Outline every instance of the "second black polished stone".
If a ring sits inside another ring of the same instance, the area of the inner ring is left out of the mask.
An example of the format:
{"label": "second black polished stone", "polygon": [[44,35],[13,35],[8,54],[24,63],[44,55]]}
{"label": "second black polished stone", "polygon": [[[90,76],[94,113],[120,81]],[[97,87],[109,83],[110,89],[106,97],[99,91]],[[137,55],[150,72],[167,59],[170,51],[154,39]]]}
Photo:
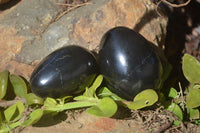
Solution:
{"label": "second black polished stone", "polygon": [[86,49],[79,46],[67,46],[53,52],[44,59],[43,60],[33,72],[30,79],[31,88],[33,92],[37,95],[41,97],[52,97],[56,98],[65,96],[70,95],[75,95],[81,93],[85,88],[85,87],[90,85],[96,77],[98,70],[96,59],[92,53]]}
{"label": "second black polished stone", "polygon": [[121,97],[127,100],[132,100],[140,92],[146,89],[157,89],[160,84],[163,71],[162,65],[158,54],[154,50],[150,43],[142,36],[138,33],[128,28],[124,27],[117,27],[108,31],[103,37],[101,41],[100,49],[99,54],[99,62],[100,72],[103,74],[106,84],[111,91]]}

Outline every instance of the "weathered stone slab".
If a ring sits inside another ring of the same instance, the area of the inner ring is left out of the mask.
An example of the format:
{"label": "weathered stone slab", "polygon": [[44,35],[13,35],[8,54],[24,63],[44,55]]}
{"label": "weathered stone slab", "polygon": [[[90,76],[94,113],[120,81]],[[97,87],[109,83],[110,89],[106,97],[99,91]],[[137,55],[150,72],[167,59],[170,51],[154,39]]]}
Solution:
{"label": "weathered stone slab", "polygon": [[[40,33],[50,22],[57,15],[60,10],[59,6],[55,4],[58,2],[62,2],[65,0],[47,0],[49,1],[44,0],[40,1],[41,0],[23,0],[13,7],[0,13],[0,61],[1,59],[0,68],[1,71],[5,70],[9,70],[10,72],[18,74],[23,76],[28,79],[34,67],[28,64],[24,64],[23,61],[17,60],[16,56],[26,47],[30,47],[34,41],[40,38],[41,33]],[[30,55],[35,52],[36,53],[37,49],[32,49],[32,51],[28,51],[26,55]]]}
{"label": "weathered stone slab", "polygon": [[[66,0],[23,0],[15,6],[8,10],[1,12],[0,17],[0,46],[1,50],[0,57],[4,63],[1,63],[0,70],[7,69],[18,74],[22,74],[22,76],[29,77],[33,68],[31,64],[40,60],[51,52],[60,47],[68,45],[81,45],[91,50],[98,49],[101,38],[106,31],[116,26],[127,26],[141,33],[146,38],[157,45],[162,41],[166,32],[167,19],[163,16],[159,16],[156,10],[156,6],[148,0],[107,0],[92,0],[86,5],[78,8],[66,14],[56,21],[53,21],[62,9],[55,3],[62,3]],[[26,72],[19,72],[23,70]],[[29,68],[28,72],[25,71]]]}
{"label": "weathered stone slab", "polygon": [[[81,45],[90,49],[90,50],[95,49],[98,47],[101,38],[104,33],[111,28],[117,26],[126,26],[131,28],[135,28],[139,32],[144,35],[147,39],[156,44],[158,40],[161,40],[162,35],[165,30],[167,22],[165,17],[160,17],[155,10],[155,6],[148,0],[139,1],[137,0],[123,0],[125,1],[117,0],[92,0],[89,5],[83,6],[70,12],[57,21],[49,25],[49,26],[40,37],[33,39],[31,45],[24,42],[22,50],[19,54],[18,59],[23,59],[27,64],[35,60],[39,60],[51,52],[60,47],[67,45]],[[38,52],[32,52],[36,50]]]}

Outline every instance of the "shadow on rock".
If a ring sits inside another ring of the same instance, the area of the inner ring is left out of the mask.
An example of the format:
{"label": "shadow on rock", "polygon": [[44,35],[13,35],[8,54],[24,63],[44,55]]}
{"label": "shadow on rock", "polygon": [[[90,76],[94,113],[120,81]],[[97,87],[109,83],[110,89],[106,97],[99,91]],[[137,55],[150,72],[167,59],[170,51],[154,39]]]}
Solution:
{"label": "shadow on rock", "polygon": [[19,3],[21,0],[10,0],[10,1],[1,5],[0,6],[0,11],[3,11],[12,7]]}
{"label": "shadow on rock", "polygon": [[131,110],[128,108],[121,105],[118,105],[118,109],[114,116],[112,116],[112,118],[117,119],[124,119],[131,118],[132,114]]}
{"label": "shadow on rock", "polygon": [[46,127],[50,126],[55,125],[64,121],[67,119],[67,114],[64,112],[62,112],[58,114],[54,116],[53,116],[50,114],[49,114],[42,116],[42,117],[37,123],[32,126],[37,127]]}

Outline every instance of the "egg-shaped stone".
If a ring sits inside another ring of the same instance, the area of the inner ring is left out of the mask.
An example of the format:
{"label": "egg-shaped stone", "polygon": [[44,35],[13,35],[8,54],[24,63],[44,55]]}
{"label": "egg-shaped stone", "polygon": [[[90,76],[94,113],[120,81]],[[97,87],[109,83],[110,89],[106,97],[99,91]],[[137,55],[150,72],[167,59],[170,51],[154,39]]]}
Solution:
{"label": "egg-shaped stone", "polygon": [[156,52],[152,46],[143,36],[131,29],[124,27],[115,27],[104,34],[104,35],[101,41],[99,55],[99,62],[100,72],[103,74],[106,84],[111,91],[121,97],[127,100],[132,100],[140,92],[146,89],[156,89],[160,86],[163,70],[159,55]]}
{"label": "egg-shaped stone", "polygon": [[98,71],[98,68],[95,56],[89,51],[86,49],[82,47],[78,46],[66,46],[55,51],[42,60],[41,62],[36,68],[33,72],[31,76],[30,81],[32,92],[41,97],[50,97],[57,98],[70,95],[76,95],[80,93],[84,90],[86,86],[88,86],[92,83],[96,76]]}

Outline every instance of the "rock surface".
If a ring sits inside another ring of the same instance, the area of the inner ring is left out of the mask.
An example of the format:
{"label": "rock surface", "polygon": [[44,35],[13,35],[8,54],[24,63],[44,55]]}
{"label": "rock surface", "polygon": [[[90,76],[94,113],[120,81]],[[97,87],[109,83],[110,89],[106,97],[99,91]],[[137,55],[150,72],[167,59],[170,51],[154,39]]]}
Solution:
{"label": "rock surface", "polygon": [[11,0],[0,0],[0,4],[3,4],[9,2]]}
{"label": "rock surface", "polygon": [[[15,6],[0,12],[0,71],[8,70],[13,73],[23,76],[29,80],[31,74],[37,63],[44,57],[56,49],[66,45],[81,45],[92,50],[98,50],[99,43],[101,38],[106,31],[116,26],[126,26],[139,32],[147,39],[157,45],[162,45],[166,32],[167,18],[163,16],[159,16],[156,10],[156,6],[148,0],[92,0],[87,4],[71,11],[64,15],[59,19],[57,19],[61,12],[61,7],[56,3],[62,3],[66,0],[20,0]],[[138,125],[132,121],[111,119],[112,118],[97,118],[85,114],[78,117],[78,123],[84,123],[84,128],[68,128],[72,125],[63,122],[59,124],[49,127],[50,128],[44,127],[38,128],[34,127],[30,127],[24,130],[26,133],[30,132],[43,131],[49,132],[53,131],[58,132],[68,131],[77,132],[90,132],[94,133],[107,132],[146,132]],[[76,126],[77,121],[75,123]]]}
{"label": "rock surface", "polygon": [[[110,118],[100,118],[93,116],[90,115],[85,112],[79,114],[77,118],[72,118],[74,119],[68,118],[64,121],[60,122],[60,124],[55,125],[48,127],[37,127],[37,125],[34,127],[28,127],[21,131],[23,132],[20,133],[33,133],[37,132],[48,133],[54,131],[52,132],[59,133],[67,132],[80,133],[124,133],[148,133],[142,126],[135,122],[130,120],[118,120]],[[55,119],[50,119],[47,121],[55,121]]]}
{"label": "rock surface", "polygon": [[[63,0],[51,0],[47,1],[33,0],[22,0],[22,1],[18,3],[14,6],[13,7],[2,12],[0,12],[0,33],[1,31],[0,38],[0,57],[1,61],[0,66],[0,71],[7,70],[8,70],[12,73],[15,73],[25,77],[27,79],[29,79],[30,75],[34,68],[34,66],[30,65],[30,61],[29,63],[24,63],[23,59],[29,60],[25,57],[34,53],[37,54],[40,47],[43,47],[41,43],[39,47],[30,48],[33,47],[32,43],[37,42],[41,35],[41,31],[46,28],[46,27],[55,16],[56,18],[56,16],[60,10],[59,6],[55,4],[58,2],[60,3],[65,1]],[[21,53],[21,52],[28,47],[33,50],[23,52],[25,53],[24,54],[24,58],[22,57],[21,56],[20,61],[17,57],[17,55]]]}
{"label": "rock surface", "polygon": [[[1,31],[0,38],[0,57],[3,63],[0,66],[0,70],[8,69],[12,72],[19,74],[28,78],[33,68],[30,64],[34,64],[35,61],[40,60],[54,50],[65,45],[81,45],[90,49],[98,49],[99,43],[102,36],[107,30],[116,26],[126,26],[134,29],[142,34],[146,38],[157,45],[164,39],[164,35],[166,32],[167,19],[163,16],[159,16],[155,9],[157,7],[148,0],[139,1],[137,0],[127,0],[123,1],[119,0],[92,0],[86,5],[78,8],[64,15],[56,21],[54,21],[59,14],[61,9],[57,3],[63,3],[65,0],[51,0],[47,1],[31,0],[23,0],[8,10],[6,10],[0,14],[0,27]],[[25,72],[20,72],[20,70],[25,70]]]}
{"label": "rock surface", "polygon": [[[39,60],[48,54],[56,49],[65,45],[81,45],[90,49],[94,49],[98,47],[101,38],[104,33],[111,28],[117,26],[126,26],[135,29],[142,34],[149,40],[157,44],[156,36],[160,40],[162,29],[165,29],[166,25],[166,18],[158,16],[155,10],[155,6],[147,0],[141,1],[134,0],[130,1],[112,0],[102,0],[100,1],[96,0],[92,0],[88,5],[80,7],[73,11],[68,13],[55,22],[48,25],[47,29],[43,30],[42,28],[42,34],[40,34],[40,37],[32,39],[23,43],[23,46],[25,46],[19,54],[18,59],[23,59],[27,64],[35,60]],[[54,18],[54,16],[52,15],[47,14],[43,17],[47,17]],[[31,54],[28,54],[33,51],[38,51]],[[39,20],[46,19],[42,18]],[[42,25],[41,23],[37,25]]]}

